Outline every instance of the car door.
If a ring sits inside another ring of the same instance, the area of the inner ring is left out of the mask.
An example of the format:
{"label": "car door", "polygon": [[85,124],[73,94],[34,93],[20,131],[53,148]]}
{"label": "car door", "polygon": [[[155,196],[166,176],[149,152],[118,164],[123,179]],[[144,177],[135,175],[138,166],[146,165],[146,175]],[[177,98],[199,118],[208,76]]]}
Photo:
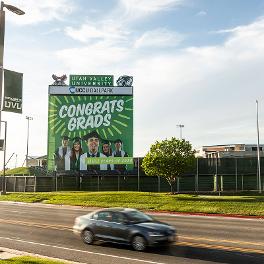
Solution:
{"label": "car door", "polygon": [[112,230],[111,232],[112,226],[111,227],[112,223],[111,224],[112,217],[112,213],[109,211],[100,211],[102,212],[98,212],[96,218],[97,218],[94,225],[94,233],[97,238],[104,240],[112,240],[111,236]]}
{"label": "car door", "polygon": [[112,217],[111,230],[108,230],[112,233],[108,234],[112,237],[112,241],[113,240],[120,243],[127,243],[128,241],[128,235],[129,227],[127,224],[125,216],[120,212],[112,212]]}

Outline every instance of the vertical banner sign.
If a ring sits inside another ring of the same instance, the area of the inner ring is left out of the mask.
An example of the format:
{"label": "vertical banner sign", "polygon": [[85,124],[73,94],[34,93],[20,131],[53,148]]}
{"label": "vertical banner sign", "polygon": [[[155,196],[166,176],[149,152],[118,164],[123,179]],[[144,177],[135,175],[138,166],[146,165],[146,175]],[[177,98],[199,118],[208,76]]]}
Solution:
{"label": "vertical banner sign", "polygon": [[[133,156],[133,87],[113,87],[113,76],[95,76],[85,75],[81,78],[78,74],[77,76],[70,76],[70,86],[63,86],[59,87],[53,86],[49,87],[48,139],[48,170],[106,170],[129,169],[134,161],[128,158]],[[73,153],[77,153],[76,157]],[[131,88],[130,90],[125,88]]]}
{"label": "vertical banner sign", "polygon": [[22,113],[22,92],[23,78],[23,74],[21,73],[16,72],[8,70],[4,70],[4,96],[3,107],[3,111],[10,112],[18,113]]}

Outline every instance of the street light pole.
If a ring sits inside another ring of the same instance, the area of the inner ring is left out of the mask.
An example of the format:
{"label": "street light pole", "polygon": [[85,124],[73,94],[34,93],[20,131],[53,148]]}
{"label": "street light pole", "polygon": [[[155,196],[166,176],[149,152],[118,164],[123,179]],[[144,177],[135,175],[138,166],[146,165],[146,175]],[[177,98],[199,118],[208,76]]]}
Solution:
{"label": "street light pole", "polygon": [[1,127],[1,123],[5,123],[5,130],[4,145],[4,154],[3,167],[3,171],[2,186],[1,195],[5,195],[6,193],[6,180],[5,176],[6,162],[6,146],[7,130],[7,121],[1,121],[0,124]]}
{"label": "street light pole", "polygon": [[[1,122],[1,118],[2,100],[2,89],[3,71],[3,63],[4,49],[4,45],[5,27],[5,14],[4,7],[8,9],[10,11],[18,15],[23,15],[26,13],[13,5],[8,5],[1,1],[0,20],[0,99],[0,124]],[[0,137],[1,135],[1,125],[0,127]]]}
{"label": "street light pole", "polygon": [[182,128],[185,126],[181,124],[177,125],[176,125],[179,129],[180,127],[180,140],[182,140]]}
{"label": "street light pole", "polygon": [[33,120],[33,118],[28,116],[26,116],[27,121],[28,120],[27,135],[27,145],[26,160],[26,167],[28,167],[28,153],[29,139],[29,121],[32,120]]}
{"label": "street light pole", "polygon": [[[5,11],[3,11],[3,2],[1,2],[0,19],[0,99],[0,124],[1,122],[2,101],[2,90],[3,72],[3,62],[4,48],[4,44],[5,26]],[[0,126],[0,137],[1,135],[1,124]]]}
{"label": "street light pole", "polygon": [[261,176],[260,172],[261,174],[260,165],[260,153],[259,138],[259,127],[258,112],[258,100],[256,100],[256,104],[257,118],[257,150],[258,168],[257,172],[258,170],[258,185],[259,193],[261,193],[262,192],[261,187]]}

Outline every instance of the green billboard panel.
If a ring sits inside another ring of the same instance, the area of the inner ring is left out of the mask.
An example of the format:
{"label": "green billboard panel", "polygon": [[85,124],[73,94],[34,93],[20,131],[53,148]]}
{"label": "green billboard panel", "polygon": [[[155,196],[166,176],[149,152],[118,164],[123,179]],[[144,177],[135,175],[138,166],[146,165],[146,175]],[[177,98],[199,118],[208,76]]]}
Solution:
{"label": "green billboard panel", "polygon": [[99,158],[107,158],[105,157],[118,158],[133,157],[133,95],[55,95],[49,94],[49,101],[48,126],[48,170],[125,170],[130,163],[129,159],[125,160],[119,159],[114,162],[115,159],[110,161],[106,159],[107,164],[103,164],[97,160],[96,164],[89,162],[89,159],[94,157]]}
{"label": "green billboard panel", "polygon": [[113,86],[114,80],[114,79],[113,75],[70,75],[69,81],[69,85],[72,86]]}

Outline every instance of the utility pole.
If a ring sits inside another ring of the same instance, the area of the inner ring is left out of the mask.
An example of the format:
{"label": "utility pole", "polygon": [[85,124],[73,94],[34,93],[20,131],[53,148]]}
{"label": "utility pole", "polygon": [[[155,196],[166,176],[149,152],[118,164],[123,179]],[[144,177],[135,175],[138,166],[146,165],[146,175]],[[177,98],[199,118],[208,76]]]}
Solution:
{"label": "utility pole", "polygon": [[29,121],[32,120],[33,120],[33,118],[28,116],[26,116],[27,121],[28,120],[27,135],[27,143],[26,158],[26,167],[28,167],[28,154],[29,140]]}

